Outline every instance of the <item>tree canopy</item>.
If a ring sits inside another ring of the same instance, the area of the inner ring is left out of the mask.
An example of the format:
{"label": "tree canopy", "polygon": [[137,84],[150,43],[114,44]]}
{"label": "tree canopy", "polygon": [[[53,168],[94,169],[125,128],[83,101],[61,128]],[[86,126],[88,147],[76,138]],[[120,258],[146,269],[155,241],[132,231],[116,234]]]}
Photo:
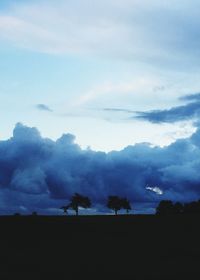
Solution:
{"label": "tree canopy", "polygon": [[116,196],[110,196],[108,197],[107,206],[108,208],[114,210],[115,214],[117,215],[119,210],[124,209],[127,211],[128,214],[129,210],[131,210],[131,206],[129,200],[126,198],[121,198],[115,195]]}
{"label": "tree canopy", "polygon": [[86,196],[81,195],[81,194],[76,193],[72,196],[70,204],[68,205],[68,209],[69,208],[73,209],[76,213],[76,215],[78,215],[79,209],[79,207],[86,208],[87,208],[91,207],[91,203],[90,199]]}
{"label": "tree canopy", "polygon": [[177,202],[174,203],[170,200],[161,200],[159,204],[156,209],[156,214],[158,215],[162,215],[181,214],[200,214],[200,200],[196,201],[194,201],[182,204],[183,203]]}

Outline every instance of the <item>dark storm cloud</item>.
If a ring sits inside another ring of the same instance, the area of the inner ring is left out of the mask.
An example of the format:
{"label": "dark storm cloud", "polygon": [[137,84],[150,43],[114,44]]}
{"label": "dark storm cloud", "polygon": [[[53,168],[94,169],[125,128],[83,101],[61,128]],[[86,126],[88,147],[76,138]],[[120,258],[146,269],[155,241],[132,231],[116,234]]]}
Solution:
{"label": "dark storm cloud", "polygon": [[[107,153],[101,152],[96,152],[89,149],[83,150],[74,142],[75,137],[69,133],[64,135],[56,141],[53,141],[42,137],[36,128],[27,127],[21,124],[17,124],[13,132],[13,137],[5,141],[0,141],[0,213],[9,213],[14,211],[18,211],[26,213],[35,210],[47,213],[51,213],[62,204],[67,202],[70,197],[76,192],[87,195],[92,199],[94,207],[97,205],[105,205],[106,197],[111,194],[115,195],[126,196],[134,203],[140,203],[156,205],[160,199],[168,199],[184,201],[196,199],[200,197],[200,130],[197,130],[190,138],[182,140],[178,140],[174,143],[164,148],[158,147],[152,147],[147,144],[138,144],[133,146],[129,146],[120,151],[115,151]],[[163,192],[162,196],[146,189],[147,186],[152,188],[159,187]]]}
{"label": "dark storm cloud", "polygon": [[154,123],[173,123],[175,122],[199,118],[200,118],[200,95],[199,93],[197,94],[187,95],[179,99],[189,102],[187,104],[175,107],[169,108],[171,109],[159,110],[155,110],[144,112],[137,112],[137,116],[136,117],[137,119],[141,119]]}
{"label": "dark storm cloud", "polygon": [[36,107],[38,110],[51,112],[54,111],[47,106],[48,105],[42,104],[37,104]]}
{"label": "dark storm cloud", "polygon": [[192,94],[186,95],[180,98],[180,100],[193,101],[200,101],[200,93],[194,93],[196,94]]}

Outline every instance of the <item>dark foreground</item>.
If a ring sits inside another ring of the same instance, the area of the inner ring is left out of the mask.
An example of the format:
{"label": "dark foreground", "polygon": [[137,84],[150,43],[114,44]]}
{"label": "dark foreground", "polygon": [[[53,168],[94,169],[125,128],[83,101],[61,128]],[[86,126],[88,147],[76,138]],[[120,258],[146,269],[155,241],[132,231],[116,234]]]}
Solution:
{"label": "dark foreground", "polygon": [[28,217],[0,217],[0,279],[51,279],[105,279],[124,279],[150,279],[155,280],[160,279],[164,280],[181,279],[200,279],[200,217],[190,216],[181,216],[164,218],[152,216],[120,216],[116,217],[112,216],[62,217],[53,217],[32,216]]}

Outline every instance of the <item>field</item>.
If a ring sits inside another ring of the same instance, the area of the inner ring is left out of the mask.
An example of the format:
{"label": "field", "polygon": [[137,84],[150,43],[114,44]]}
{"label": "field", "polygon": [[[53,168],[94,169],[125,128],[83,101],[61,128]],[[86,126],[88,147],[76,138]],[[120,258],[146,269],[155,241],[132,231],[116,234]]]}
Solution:
{"label": "field", "polygon": [[129,216],[123,215],[121,216],[82,216],[78,217],[72,216],[64,217],[24,216],[0,217],[0,279],[45,279],[51,278],[56,279],[124,279],[155,279],[169,280],[174,279],[199,279],[200,271],[200,218],[195,216],[180,215],[172,217],[158,217],[149,215],[131,215]]}

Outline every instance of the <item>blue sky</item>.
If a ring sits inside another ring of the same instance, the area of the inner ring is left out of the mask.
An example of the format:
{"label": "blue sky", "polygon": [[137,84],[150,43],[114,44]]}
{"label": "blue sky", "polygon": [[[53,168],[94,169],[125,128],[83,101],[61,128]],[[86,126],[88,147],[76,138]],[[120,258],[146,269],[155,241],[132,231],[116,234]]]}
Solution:
{"label": "blue sky", "polygon": [[[110,1],[47,1],[43,0],[25,1],[10,1],[1,1],[0,12],[0,116],[4,121],[1,125],[0,138],[5,139],[11,136],[14,126],[18,122],[37,127],[45,137],[56,139],[65,132],[73,133],[76,137],[78,143],[83,147],[89,146],[96,150],[108,151],[121,149],[128,145],[140,142],[150,142],[156,145],[166,145],[179,138],[188,136],[194,132],[193,118],[177,122],[161,124],[154,124],[145,120],[135,118],[135,112],[168,109],[185,103],[179,97],[198,92],[200,87],[199,74],[199,32],[198,1],[169,1],[165,3],[157,0],[147,1],[126,0]],[[45,105],[51,110],[43,110],[37,104]],[[123,110],[103,110],[110,108]]]}
{"label": "blue sky", "polygon": [[105,196],[114,194],[126,196],[139,205],[136,211],[151,212],[162,198],[185,202],[199,198],[199,175],[200,95],[200,20],[199,16],[200,2],[195,0],[169,0],[165,2],[158,0],[103,0],[99,1],[81,0],[57,0],[28,0],[2,0],[0,4],[0,134],[0,213],[10,213],[21,210],[26,214],[35,209],[44,213],[58,213],[58,208],[61,202],[67,200],[75,191],[87,194],[94,200],[96,211],[105,204]]}

